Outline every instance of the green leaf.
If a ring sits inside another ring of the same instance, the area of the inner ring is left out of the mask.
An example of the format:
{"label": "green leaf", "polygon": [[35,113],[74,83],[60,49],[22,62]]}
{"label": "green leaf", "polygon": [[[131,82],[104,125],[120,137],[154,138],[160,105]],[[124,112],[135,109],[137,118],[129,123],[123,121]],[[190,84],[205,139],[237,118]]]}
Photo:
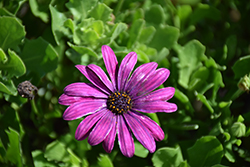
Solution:
{"label": "green leaf", "polygon": [[49,167],[58,167],[58,165],[57,165],[52,162],[48,162],[48,160],[44,158],[44,154],[43,152],[39,150],[36,150],[31,152],[35,167],[43,166],[46,167],[44,166]]}
{"label": "green leaf", "polygon": [[148,46],[143,44],[139,44],[135,46],[137,47],[132,50],[136,52],[138,56],[138,60],[144,63],[148,63],[150,60],[149,61],[149,56],[153,58],[157,55],[157,50],[153,48],[147,47]]}
{"label": "green leaf", "polygon": [[225,156],[230,162],[234,163],[235,162],[235,158],[234,154],[232,150],[232,142],[227,142],[227,144],[226,142],[224,146],[225,148]]}
{"label": "green leaf", "polygon": [[104,154],[100,154],[100,157],[98,157],[98,166],[101,167],[113,167],[113,164],[108,155]]}
{"label": "green leaf", "polygon": [[33,0],[29,0],[29,4],[32,12],[35,16],[40,18],[43,21],[47,23],[49,20],[48,10],[49,11],[48,5],[49,5],[51,0],[45,0],[41,1]]}
{"label": "green leaf", "polygon": [[99,37],[98,33],[95,30],[89,29],[86,30],[78,29],[76,30],[76,34],[78,37],[82,42],[81,44],[88,45],[98,45],[98,41]]}
{"label": "green leaf", "polygon": [[191,76],[189,86],[189,90],[194,90],[200,93],[205,91],[204,90],[205,86],[208,84],[207,81],[209,77],[209,75],[210,73],[208,68],[206,67],[202,67],[197,70],[195,71],[194,72]]}
{"label": "green leaf", "polygon": [[108,6],[103,3],[99,3],[90,11],[89,16],[90,16],[96,19],[97,20],[103,20],[101,21],[106,22],[112,19],[111,18],[112,9],[108,7]]}
{"label": "green leaf", "polygon": [[160,27],[157,29],[155,34],[153,38],[149,44],[149,46],[155,48],[159,51],[164,47],[168,48],[166,49],[171,49],[174,44],[176,44],[179,36],[179,29],[176,28],[171,26],[166,26],[164,27]]}
{"label": "green leaf", "polygon": [[146,158],[149,152],[147,149],[142,146],[139,142],[135,141],[134,143],[135,147],[135,153],[134,154],[139,157],[144,158]]}
{"label": "green leaf", "polygon": [[0,8],[0,16],[12,16],[13,18],[14,15],[4,8]]}
{"label": "green leaf", "polygon": [[64,26],[70,29],[70,30],[73,35],[73,40],[75,44],[80,44],[80,40],[78,36],[77,37],[76,28],[75,21],[74,23],[72,19],[68,19],[64,22]]}
{"label": "green leaf", "polygon": [[[0,49],[0,63],[2,64],[7,63],[5,62],[9,59],[8,58],[5,53],[2,49],[1,47]],[[0,66],[0,68],[1,68],[1,67]]]}
{"label": "green leaf", "polygon": [[163,49],[159,52],[158,53],[158,54],[155,59],[154,61],[161,63],[162,61],[166,61],[169,65],[169,61],[167,60],[167,56],[168,56],[170,51],[168,50],[170,49],[168,49],[164,47],[165,48],[161,48]]}
{"label": "green leaf", "polygon": [[180,165],[183,160],[182,153],[180,147],[174,148],[167,147],[163,147],[163,148],[158,149],[154,154],[152,158],[153,165],[156,167],[161,167],[176,166],[176,167]]}
{"label": "green leaf", "polygon": [[24,27],[17,19],[13,17],[3,16],[4,17],[0,17],[0,47],[5,51],[9,48],[16,48],[18,44],[20,44],[22,39],[24,38],[26,33]]}
{"label": "green leaf", "polygon": [[211,75],[210,79],[212,83],[213,85],[214,83],[213,89],[211,101],[213,103],[215,103],[216,99],[218,96],[217,91],[218,93],[218,90],[222,87],[224,87],[224,84],[222,78],[223,80],[221,72],[217,69],[213,68],[211,69],[210,67],[210,71]]}
{"label": "green leaf", "polygon": [[241,122],[236,122],[232,125],[231,130],[232,135],[236,136],[237,137],[243,137],[244,136],[246,132],[246,128],[245,124],[244,124]]}
{"label": "green leaf", "polygon": [[56,140],[51,143],[47,145],[45,150],[44,157],[49,161],[53,160],[58,161],[62,161],[66,153],[65,145],[60,142]]}
{"label": "green leaf", "polygon": [[6,80],[2,80],[0,77],[0,91],[11,95],[16,95],[17,93],[16,87],[15,86],[12,80],[10,79]]}
{"label": "green leaf", "polygon": [[127,25],[123,23],[116,23],[114,27],[112,28],[111,33],[112,34],[110,38],[110,42],[108,43],[112,43],[122,32],[127,30]]}
{"label": "green leaf", "polygon": [[58,10],[57,12],[57,9],[50,5],[49,7],[52,19],[52,32],[54,37],[57,44],[58,45],[59,45],[61,40],[64,36],[69,34],[69,30],[65,27],[64,28],[64,23],[67,19],[67,18],[64,14],[59,12]]}
{"label": "green leaf", "polygon": [[136,42],[137,41],[142,30],[143,25],[144,27],[145,21],[141,19],[139,19],[134,22],[133,23],[130,28],[129,31],[129,40],[127,46],[129,48],[131,48]]}
{"label": "green leaf", "polygon": [[1,8],[2,6],[2,5],[9,11],[12,13],[14,14],[12,15],[17,15],[17,13],[22,5],[28,0],[16,0],[14,1],[6,1],[3,3],[2,3],[3,1],[1,1]]}
{"label": "green leaf", "polygon": [[21,57],[27,68],[27,70],[31,72],[36,74],[39,78],[43,76],[47,73],[57,68],[58,58],[57,52],[54,49],[49,43],[40,37],[38,39],[32,40],[28,40],[26,41],[23,49],[21,55]]}
{"label": "green leaf", "polygon": [[2,142],[2,140],[0,140],[0,155],[1,157],[5,157],[6,153],[6,150]]}
{"label": "green leaf", "polygon": [[104,32],[104,25],[103,21],[99,20],[93,22],[93,26],[92,26],[94,31],[97,32],[97,33],[100,37]]}
{"label": "green leaf", "polygon": [[214,111],[212,107],[209,102],[204,95],[197,93],[197,95],[196,95],[198,100],[200,100],[208,109],[211,113],[214,113]]}
{"label": "green leaf", "polygon": [[18,167],[22,167],[23,166],[22,163],[22,156],[20,140],[18,132],[14,130],[11,128],[10,127],[8,132],[6,129],[6,132],[9,138],[9,147],[7,148],[6,155],[6,159],[13,163]]}
{"label": "green leaf", "polygon": [[188,97],[178,89],[175,89],[175,98],[179,99],[182,103],[188,103],[189,101]]}
{"label": "green leaf", "polygon": [[74,153],[69,147],[67,150],[68,154],[69,152],[70,158],[70,162],[72,165],[72,166],[76,167],[80,166],[81,162],[81,161]]}
{"label": "green leaf", "polygon": [[250,65],[249,67],[250,61],[250,55],[246,56],[245,56],[238,59],[235,63],[232,68],[234,72],[235,76],[233,76],[237,79],[241,77],[245,76],[245,75],[250,73]]}
{"label": "green leaf", "polygon": [[178,6],[177,11],[179,18],[181,22],[181,25],[184,26],[187,21],[189,17],[192,12],[192,7],[189,5],[180,5],[182,6]]}
{"label": "green leaf", "polygon": [[75,27],[74,23],[72,19],[68,19],[64,22],[64,26],[69,28],[73,34],[75,31]]}
{"label": "green leaf", "polygon": [[99,1],[95,0],[88,0],[84,1],[80,0],[70,0],[67,4],[66,2],[66,7],[70,10],[74,17],[74,20],[82,20],[86,18],[90,10],[95,7],[97,2]]}
{"label": "green leaf", "polygon": [[159,4],[155,4],[151,6],[147,12],[146,10],[145,17],[145,21],[148,23],[155,24],[153,25],[158,25],[164,22],[165,18],[164,19],[165,14],[163,9],[162,6],[158,5]]}
{"label": "green leaf", "polygon": [[221,125],[221,122],[219,122],[215,125],[214,126],[211,130],[210,129],[209,135],[218,136],[220,134],[224,133],[224,131]]}
{"label": "green leaf", "polygon": [[208,18],[209,19],[217,21],[221,19],[221,12],[217,9],[215,8],[211,5],[206,4],[202,4],[200,3],[195,9],[193,13],[191,14],[189,23],[190,25],[194,25],[200,21]]}
{"label": "green leaf", "polygon": [[237,121],[238,122],[239,122],[243,123],[244,121],[244,117],[241,115],[239,115]]}
{"label": "green leaf", "polygon": [[68,45],[72,48],[77,52],[82,55],[86,55],[85,54],[92,56],[96,58],[98,58],[98,57],[97,53],[88,47],[81,46],[77,46],[72,44],[68,42]]}
{"label": "green leaf", "polygon": [[7,93],[7,94],[11,94],[10,90],[5,86],[7,85],[4,85],[1,81],[0,83],[0,92]]}
{"label": "green leaf", "polygon": [[145,43],[145,44],[149,43],[152,39],[156,31],[156,29],[152,26],[148,26],[150,27],[143,28],[140,34],[138,42],[139,41],[141,43]]}
{"label": "green leaf", "polygon": [[197,140],[195,144],[187,150],[189,161],[188,161],[191,167],[192,167],[211,166],[217,164],[219,164],[223,156],[223,147],[217,138],[213,136],[206,136]]}
{"label": "green leaf", "polygon": [[182,161],[178,167],[190,167],[187,162],[188,161],[183,161],[183,163]]}
{"label": "green leaf", "polygon": [[[26,72],[26,68],[23,62],[20,58],[14,51],[8,50],[9,57],[7,57],[2,49],[0,47],[0,57],[4,57],[8,59],[3,60],[5,59],[0,60],[0,66],[0,71],[3,70],[3,74],[10,78],[12,78],[14,76],[19,77],[25,74]],[[1,63],[1,62],[5,62],[3,63]]]}
{"label": "green leaf", "polygon": [[180,60],[179,65],[180,70],[179,71],[179,75],[178,83],[185,88],[188,88],[188,86],[191,74],[200,66],[202,65],[201,62],[205,57],[204,52],[205,54],[205,48],[200,42],[196,40],[193,40],[189,42],[184,46],[182,47],[176,45],[175,49],[178,54],[179,60]]}

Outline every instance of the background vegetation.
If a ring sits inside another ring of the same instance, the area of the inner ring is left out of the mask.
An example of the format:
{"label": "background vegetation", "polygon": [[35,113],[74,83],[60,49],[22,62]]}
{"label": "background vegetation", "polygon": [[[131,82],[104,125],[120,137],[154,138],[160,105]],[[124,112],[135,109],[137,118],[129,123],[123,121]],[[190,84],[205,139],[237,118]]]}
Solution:
{"label": "background vegetation", "polygon": [[[145,166],[166,167],[170,166],[183,167],[194,167],[211,166],[215,167],[234,166],[250,166],[250,127],[250,96],[248,92],[250,85],[250,47],[249,43],[250,35],[250,1],[224,0],[122,0],[0,0],[0,11],[0,166],[34,166],[61,167],[76,166],[91,167],[98,166],[105,167],[120,166]],[[65,86],[73,82],[86,81],[84,77],[74,66],[78,64],[86,65],[92,63],[96,64],[104,68],[100,47],[105,44],[112,47],[120,61],[128,52],[135,51],[138,55],[138,65],[151,61],[155,61],[162,67],[170,69],[171,73],[170,78],[162,86],[172,86],[176,88],[175,97],[170,101],[177,104],[178,111],[170,114],[162,113],[148,115],[161,125],[166,135],[165,139],[157,144],[157,151],[152,155],[135,140],[135,157],[127,158],[122,155],[116,142],[115,147],[111,154],[107,154],[100,145],[92,147],[85,141],[76,141],[74,137],[74,131],[81,120],[67,122],[62,119],[62,114],[66,107],[59,105],[57,101]],[[16,88],[19,83],[28,80],[38,88],[38,93],[32,101],[18,95]]]}

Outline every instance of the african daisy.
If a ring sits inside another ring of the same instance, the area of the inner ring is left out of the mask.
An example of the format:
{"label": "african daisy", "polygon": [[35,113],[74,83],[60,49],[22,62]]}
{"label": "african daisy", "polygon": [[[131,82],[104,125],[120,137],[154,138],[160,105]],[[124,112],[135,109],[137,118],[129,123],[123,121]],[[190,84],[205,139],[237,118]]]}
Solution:
{"label": "african daisy", "polygon": [[164,68],[157,69],[157,63],[153,62],[147,63],[140,66],[131,73],[137,61],[137,56],[135,52],[130,52],[122,61],[120,67],[112,49],[108,46],[104,45],[102,48],[102,52],[105,65],[110,78],[110,80],[103,70],[99,66],[92,64],[86,66],[82,65],[76,65],[76,68],[92,83],[84,83],[80,82],[71,84],[65,87],[64,92],[59,99],[60,104],[70,106],[64,111],[63,118],[66,120],[72,120],[85,117],[76,129],[75,138],[78,140],[83,140],[88,137],[88,141],[90,145],[96,145],[102,142],[103,147],[109,154],[113,148],[115,139],[117,134],[120,149],[123,155],[131,158],[134,154],[134,145],[133,136],[147,149],[152,153],[156,148],[155,140],[160,141],[164,139],[164,132],[158,124],[141,113],[147,113],[164,112],[169,113],[177,110],[177,106],[173,103],[166,102],[174,95],[175,90],[172,86],[152,91],[165,82],[170,73],[168,69]]}

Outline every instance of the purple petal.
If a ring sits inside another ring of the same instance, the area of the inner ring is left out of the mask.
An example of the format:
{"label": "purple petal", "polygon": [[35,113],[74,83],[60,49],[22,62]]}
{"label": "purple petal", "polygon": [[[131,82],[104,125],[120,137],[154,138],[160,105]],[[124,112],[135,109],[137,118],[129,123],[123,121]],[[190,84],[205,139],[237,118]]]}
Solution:
{"label": "purple petal", "polygon": [[103,45],[102,48],[102,52],[103,58],[107,71],[109,74],[111,80],[113,84],[113,87],[116,88],[116,79],[118,71],[118,62],[116,57],[113,51],[109,46],[105,45]]}
{"label": "purple petal", "polygon": [[141,144],[152,153],[155,151],[156,147],[156,145],[154,139],[151,134],[151,133],[144,125],[141,121],[142,120],[137,119],[130,114],[131,112],[126,113],[128,114],[124,114],[125,119],[127,123],[132,131],[134,135]]}
{"label": "purple petal", "polygon": [[171,87],[167,87],[165,88],[159,89],[150,93],[145,96],[139,96],[133,99],[134,101],[134,102],[151,101],[166,101],[172,98],[175,92],[175,88]]}
{"label": "purple petal", "polygon": [[155,122],[148,117],[138,112],[131,111],[130,114],[135,118],[141,121],[146,128],[150,131],[152,135],[155,139],[155,140],[159,141],[163,140],[165,136],[164,137],[164,133],[161,127]]}
{"label": "purple petal", "polygon": [[132,108],[133,110],[137,110],[142,112],[149,113],[164,112],[169,113],[173,112],[177,110],[177,108],[176,104],[163,101],[148,101],[146,102],[140,102],[134,103]]}
{"label": "purple petal", "polygon": [[[58,102],[59,104],[64,105],[71,105],[77,102],[79,102],[85,99],[87,99],[83,97],[79,97],[69,96],[65,94],[63,94],[59,97]],[[90,99],[90,98],[86,98],[88,99]]]}
{"label": "purple petal", "polygon": [[92,129],[92,128],[96,123],[98,121],[108,112],[111,112],[104,109],[102,110],[101,110],[97,112],[86,117],[78,126],[75,133],[75,138],[78,140],[83,140],[88,137]]}
{"label": "purple petal", "polygon": [[109,133],[104,140],[102,144],[104,149],[107,153],[111,153],[112,150],[114,146],[114,143],[116,135],[117,125],[116,127],[117,123],[117,116],[114,118],[116,119],[111,126],[112,128]]}
{"label": "purple petal", "polygon": [[66,109],[63,115],[64,120],[73,120],[96,112],[102,108],[106,106],[106,100],[101,99],[97,99],[95,100],[86,100],[76,103],[73,104]]}
{"label": "purple petal", "polygon": [[135,98],[137,98],[134,96],[140,96],[148,93],[152,91],[158,87],[165,82],[168,77],[170,73],[168,69],[164,68],[159,68],[161,69],[158,69],[147,78],[136,90],[131,93],[131,96]]}
{"label": "purple petal", "polygon": [[[87,66],[87,72],[89,72],[90,79],[91,77],[93,80],[102,81],[102,82],[110,91],[114,92],[114,88],[112,84],[107,76],[103,70],[98,66],[94,64],[91,64]],[[91,70],[88,70],[89,69]]]}
{"label": "purple petal", "polygon": [[107,109],[106,110],[108,111],[98,122],[94,128],[91,132],[89,136],[88,141],[90,145],[96,145],[102,142],[106,137],[109,133],[112,128],[113,123],[116,121],[114,113],[113,113]]}
{"label": "purple petal", "polygon": [[127,157],[132,157],[134,154],[135,149],[134,146],[134,142],[132,136],[132,135],[129,130],[122,115],[118,115],[118,122],[117,126],[118,134],[118,141],[120,149],[123,155],[125,155]]}
{"label": "purple petal", "polygon": [[[87,66],[81,65],[76,65],[76,68],[91,82],[97,87],[105,93],[108,94],[110,94],[113,89],[114,88],[113,87],[111,83],[108,79],[106,75],[100,67],[92,64]],[[110,86],[112,89],[109,89]],[[93,70],[94,67],[94,72]]]}
{"label": "purple petal", "polygon": [[124,89],[124,87],[127,81],[129,76],[135,65],[137,61],[137,54],[134,52],[130,52],[130,53],[126,55],[126,57],[122,60],[118,73],[118,79],[117,77],[118,81],[117,80],[118,84],[118,89],[119,91],[123,91]]}
{"label": "purple petal", "polygon": [[140,66],[134,71],[130,78],[128,82],[125,86],[125,88],[124,90],[129,92],[133,92],[133,90],[136,90],[143,82],[150,74],[154,72],[157,67],[157,63],[153,62],[149,62],[151,63],[147,63]]}
{"label": "purple petal", "polygon": [[108,98],[108,95],[99,90],[98,88],[93,85],[89,83],[73,83],[71,84],[66,86],[64,89],[65,94],[72,96],[79,96],[90,97],[88,96],[93,97],[104,98]]}

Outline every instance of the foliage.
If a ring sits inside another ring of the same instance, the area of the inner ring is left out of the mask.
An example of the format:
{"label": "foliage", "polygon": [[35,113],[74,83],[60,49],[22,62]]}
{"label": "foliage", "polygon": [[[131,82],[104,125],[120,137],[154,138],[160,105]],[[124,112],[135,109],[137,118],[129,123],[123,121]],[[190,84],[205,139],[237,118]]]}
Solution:
{"label": "foliage", "polygon": [[[106,0],[102,1],[94,0],[17,0],[13,1],[3,0],[0,4],[0,132],[0,164],[4,166],[79,166],[90,167],[99,166],[104,167],[121,166],[146,166],[165,167],[169,166],[188,167],[211,166],[215,167],[230,166],[250,166],[250,147],[249,143],[250,127],[249,89],[250,85],[250,51],[249,47],[250,29],[249,17],[250,2],[233,0],[225,1],[177,0],[173,1],[167,0]],[[73,135],[80,120],[68,122],[61,119],[65,107],[58,104],[57,100],[62,93],[65,86],[72,82],[87,81],[73,65],[80,64],[86,65],[92,63],[104,67],[100,47],[105,44],[111,46],[120,61],[128,52],[135,51],[138,55],[138,65],[151,61],[157,62],[159,66],[170,69],[171,73],[170,77],[163,86],[172,86],[176,88],[175,97],[170,101],[177,104],[178,111],[170,114],[162,113],[148,115],[160,124],[166,135],[165,139],[157,144],[157,149],[155,153],[151,154],[135,140],[135,156],[130,159],[123,156],[119,151],[117,141],[111,154],[107,154],[100,145],[92,147],[85,141],[76,141]],[[29,101],[17,94],[17,85],[25,80],[29,81],[39,88],[38,93],[34,100]]]}

